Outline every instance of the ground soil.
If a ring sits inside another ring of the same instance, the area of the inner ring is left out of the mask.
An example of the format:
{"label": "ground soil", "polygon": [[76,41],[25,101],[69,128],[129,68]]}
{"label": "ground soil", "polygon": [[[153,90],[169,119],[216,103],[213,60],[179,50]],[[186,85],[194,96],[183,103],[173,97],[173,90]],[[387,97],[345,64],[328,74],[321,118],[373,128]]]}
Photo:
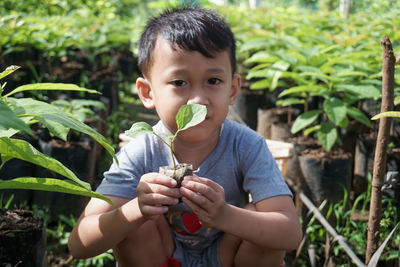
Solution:
{"label": "ground soil", "polygon": [[0,210],[0,236],[4,235],[10,232],[16,230],[20,230],[18,231],[24,230],[28,231],[31,229],[40,229],[40,224],[41,218],[35,214],[31,211],[25,210]]}
{"label": "ground soil", "polygon": [[343,151],[342,149],[332,150],[328,152],[326,151],[322,148],[318,148],[316,149],[305,149],[305,150],[301,152],[301,156],[308,158],[321,158],[334,160],[335,159],[346,159],[350,157],[351,155],[352,154]]}

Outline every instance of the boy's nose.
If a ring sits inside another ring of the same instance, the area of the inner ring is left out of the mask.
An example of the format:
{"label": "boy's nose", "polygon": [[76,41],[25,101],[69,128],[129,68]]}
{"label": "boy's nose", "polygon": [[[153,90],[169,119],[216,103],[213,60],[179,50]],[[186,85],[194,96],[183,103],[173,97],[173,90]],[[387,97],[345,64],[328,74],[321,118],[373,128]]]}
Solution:
{"label": "boy's nose", "polygon": [[187,104],[196,104],[209,105],[209,99],[204,91],[204,90],[199,89],[201,90],[194,90],[194,91]]}

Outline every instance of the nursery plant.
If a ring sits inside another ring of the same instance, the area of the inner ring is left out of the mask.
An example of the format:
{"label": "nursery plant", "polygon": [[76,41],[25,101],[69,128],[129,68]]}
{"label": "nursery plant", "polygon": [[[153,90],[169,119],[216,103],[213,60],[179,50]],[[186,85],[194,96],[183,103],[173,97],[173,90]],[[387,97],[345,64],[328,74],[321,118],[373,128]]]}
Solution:
{"label": "nursery plant", "polygon": [[[179,186],[184,176],[189,174],[186,173],[187,168],[186,164],[180,164],[184,166],[183,167],[182,173],[176,174],[176,172],[181,166],[176,164],[175,158],[173,152],[173,144],[175,139],[179,133],[191,127],[195,126],[199,124],[205,119],[207,112],[206,106],[198,104],[188,104],[180,107],[176,116],[176,120],[177,130],[172,136],[165,136],[163,137],[154,132],[153,128],[149,124],[145,122],[138,122],[134,123],[130,129],[124,132],[128,136],[134,138],[143,134],[151,133],[158,137],[163,143],[167,145],[170,151],[171,156],[173,164],[173,167],[171,175],[177,181]],[[164,174],[168,174],[171,172],[167,172]],[[191,166],[188,168],[191,169]]]}
{"label": "nursery plant", "polygon": [[[0,168],[4,166],[6,162],[13,158],[27,161],[60,174],[68,180],[63,180],[59,179],[42,177],[20,177],[9,180],[0,180],[0,189],[29,189],[51,191],[67,193],[99,198],[111,203],[109,199],[102,195],[92,191],[89,184],[81,180],[70,170],[58,161],[42,153],[25,140],[17,138],[17,134],[23,133],[34,136],[34,132],[29,127],[34,124],[39,124],[49,130],[52,135],[65,141],[67,138],[68,133],[71,129],[89,135],[98,142],[115,158],[114,150],[104,137],[78,119],[65,112],[56,106],[40,101],[29,98],[17,98],[12,96],[19,93],[32,90],[70,90],[91,93],[97,93],[97,91],[87,89],[71,84],[40,83],[21,86],[6,94],[4,94],[5,84],[2,84],[0,91],[0,147],[1,163]],[[0,79],[5,77],[20,68],[16,66],[10,66],[0,74]]]}

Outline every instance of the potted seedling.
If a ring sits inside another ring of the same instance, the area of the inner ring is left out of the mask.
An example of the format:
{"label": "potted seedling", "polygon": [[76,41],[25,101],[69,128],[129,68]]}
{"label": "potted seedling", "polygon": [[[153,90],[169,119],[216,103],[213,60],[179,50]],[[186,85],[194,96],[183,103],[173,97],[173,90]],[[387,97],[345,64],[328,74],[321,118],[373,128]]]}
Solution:
{"label": "potted seedling", "polygon": [[[78,178],[76,174],[59,161],[39,151],[24,139],[18,138],[18,134],[24,133],[30,136],[36,136],[30,127],[34,124],[38,124],[49,130],[51,134],[65,140],[71,129],[84,133],[90,136],[100,144],[116,159],[113,147],[108,142],[105,138],[96,131],[69,114],[64,112],[56,106],[30,98],[14,97],[19,93],[27,91],[50,90],[77,91],[91,93],[98,92],[71,84],[49,83],[30,84],[21,86],[8,93],[4,93],[5,83],[0,85],[0,169],[4,168],[13,159],[21,160],[47,169],[64,177],[59,179],[53,176],[25,175],[10,179],[7,179],[0,173],[0,194],[10,189],[24,189],[57,192],[102,199],[113,205],[110,199],[91,190],[90,185]],[[12,266],[20,264],[22,266],[46,266],[46,246],[45,227],[42,219],[31,211],[16,209],[6,209],[0,208],[0,262]],[[4,71],[0,73],[0,80],[17,70],[19,66],[11,66]]]}
{"label": "potted seedling", "polygon": [[168,146],[171,155],[173,166],[161,166],[159,172],[163,174],[167,175],[173,178],[177,181],[177,187],[180,187],[182,181],[185,176],[192,175],[193,170],[191,164],[182,163],[177,165],[173,152],[173,144],[175,140],[179,133],[189,128],[197,125],[204,121],[207,113],[207,109],[204,105],[196,104],[188,104],[180,107],[176,116],[176,120],[177,130],[174,135],[170,136],[161,136],[154,132],[153,128],[149,124],[145,122],[140,122],[134,123],[130,129],[124,132],[129,137],[134,138],[139,136],[143,134],[151,133],[158,137],[162,142]]}

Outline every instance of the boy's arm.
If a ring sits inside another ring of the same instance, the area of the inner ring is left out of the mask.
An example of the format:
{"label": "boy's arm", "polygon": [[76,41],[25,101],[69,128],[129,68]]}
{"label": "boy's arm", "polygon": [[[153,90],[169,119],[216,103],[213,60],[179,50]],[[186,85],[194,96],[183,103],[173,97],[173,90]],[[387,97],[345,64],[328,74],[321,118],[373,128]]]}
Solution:
{"label": "boy's arm", "polygon": [[226,203],[224,189],[219,185],[209,179],[194,176],[190,177],[186,177],[182,184],[181,191],[184,197],[182,199],[198,217],[203,226],[212,227],[233,235],[262,247],[280,250],[289,250],[296,249],[300,242],[302,236],[302,232],[297,214],[292,200],[290,196],[283,195],[268,198],[260,201],[255,204],[256,211],[237,207]]}
{"label": "boy's arm", "polygon": [[129,232],[137,228],[147,220],[142,215],[139,208],[137,198],[131,200],[118,197],[108,196],[118,208],[114,207],[102,200],[94,198],[91,199],[70,235],[68,245],[71,255],[77,258],[86,258],[95,256],[104,252],[113,247],[124,239]]}
{"label": "boy's arm", "polygon": [[219,224],[218,229],[236,236],[242,239],[263,247],[281,250],[292,250],[297,248],[302,238],[302,232],[297,214],[291,197],[287,196],[276,196],[257,202],[255,205],[256,211],[240,208],[227,204],[224,210],[224,216]]}
{"label": "boy's arm", "polygon": [[104,252],[115,246],[128,236],[130,232],[135,230],[149,219],[155,218],[169,210],[165,205],[172,205],[178,203],[178,199],[181,195],[176,187],[176,181],[169,177],[156,173],[148,173],[142,176],[136,189],[137,197],[131,200],[125,198],[108,196],[118,208],[113,207],[105,201],[93,198],[91,199],[70,235],[68,244],[70,252],[75,258],[83,258],[92,257]]}

